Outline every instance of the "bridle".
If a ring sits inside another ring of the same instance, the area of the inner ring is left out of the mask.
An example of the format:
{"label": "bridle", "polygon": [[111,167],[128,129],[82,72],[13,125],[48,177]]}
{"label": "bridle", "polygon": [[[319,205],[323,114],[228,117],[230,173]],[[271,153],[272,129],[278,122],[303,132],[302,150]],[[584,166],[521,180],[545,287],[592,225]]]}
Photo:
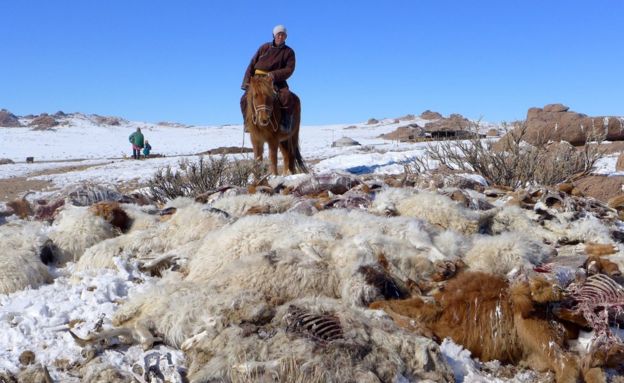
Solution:
{"label": "bridle", "polygon": [[252,116],[252,121],[254,125],[258,125],[258,112],[265,111],[269,117],[269,124],[272,125],[273,131],[277,131],[278,125],[275,117],[273,114],[273,106],[274,102],[277,97],[277,92],[273,89],[273,96],[271,100],[271,104],[256,104],[255,99],[252,93],[252,105],[254,112]]}

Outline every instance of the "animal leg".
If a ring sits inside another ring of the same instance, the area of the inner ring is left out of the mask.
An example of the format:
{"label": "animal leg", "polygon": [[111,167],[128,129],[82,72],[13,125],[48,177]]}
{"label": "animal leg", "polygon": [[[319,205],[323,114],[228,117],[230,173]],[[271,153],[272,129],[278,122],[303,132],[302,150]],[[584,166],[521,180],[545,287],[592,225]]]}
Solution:
{"label": "animal leg", "polygon": [[142,346],[143,350],[147,350],[151,348],[155,342],[161,342],[162,338],[158,337],[154,337],[150,331],[146,323],[139,321],[135,325],[133,336],[135,340],[139,342]]}
{"label": "animal leg", "polygon": [[288,146],[284,143],[286,142],[281,142],[279,146],[279,148],[283,158],[283,175],[295,174],[294,173],[294,162],[289,151]]}
{"label": "animal leg", "polygon": [[263,157],[264,146],[264,142],[258,139],[256,139],[252,137],[251,142],[252,140],[252,144],[254,155],[254,159],[257,161],[262,161]]}
{"label": "animal leg", "polygon": [[514,324],[528,363],[533,364],[529,367],[539,370],[543,369],[544,363],[547,363],[549,369],[555,372],[557,383],[576,383],[580,374],[580,369],[578,361],[572,354],[568,353],[562,348],[564,341],[563,336],[563,332],[559,333],[552,327],[548,321],[529,318],[522,318],[522,314],[518,313],[514,316]]}
{"label": "animal leg", "polygon": [[607,382],[605,374],[603,369],[598,367],[594,367],[587,370],[583,372],[583,377],[585,382],[588,383],[605,383]]}
{"label": "animal leg", "polygon": [[277,161],[278,163],[277,157],[278,143],[276,142],[269,142],[269,150],[270,166],[270,170],[273,175],[277,175],[278,174],[277,169]]}

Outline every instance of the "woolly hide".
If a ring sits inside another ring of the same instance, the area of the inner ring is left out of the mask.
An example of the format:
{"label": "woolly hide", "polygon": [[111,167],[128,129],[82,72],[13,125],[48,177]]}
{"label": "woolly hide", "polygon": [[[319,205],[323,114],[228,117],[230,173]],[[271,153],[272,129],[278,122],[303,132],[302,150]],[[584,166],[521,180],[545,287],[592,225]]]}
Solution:
{"label": "woolly hide", "polygon": [[0,258],[0,294],[7,294],[27,288],[27,287],[36,288],[43,284],[52,282],[52,278],[49,273],[47,266],[43,264],[40,258],[40,251],[45,238],[41,232],[42,225],[37,222],[26,222],[22,221],[0,226],[0,249],[3,249],[3,254]]}
{"label": "woolly hide", "polygon": [[212,207],[225,211],[230,214],[238,217],[250,214],[273,214],[285,212],[295,204],[296,200],[293,196],[287,195],[270,195],[259,193],[253,194],[239,195],[221,198],[212,203]]}
{"label": "woolly hide", "polygon": [[123,304],[115,314],[112,321],[115,326],[122,326],[132,328],[138,333],[144,333],[147,329],[161,336],[166,344],[179,348],[182,342],[196,334],[206,331],[214,336],[232,323],[255,322],[271,316],[271,310],[262,294],[254,291],[239,291],[235,293],[216,293],[213,287],[192,282],[179,281],[176,276],[169,276],[147,291],[132,297],[127,303]]}
{"label": "woolly hide", "polygon": [[492,236],[474,236],[472,248],[467,253],[463,259],[472,271],[481,271],[500,276],[504,276],[513,270],[528,269],[532,269],[536,265],[543,263],[550,256],[550,250],[541,243],[532,240],[517,232],[508,232],[500,235]]}
{"label": "woolly hide", "polygon": [[[312,381],[359,382],[420,381],[429,379],[435,381],[453,381],[452,373],[439,351],[439,347],[433,341],[401,330],[386,316],[373,311],[346,307],[338,301],[325,298],[306,298],[293,301],[278,308],[270,323],[257,325],[252,329],[247,329],[243,326],[229,326],[214,337],[198,336],[187,353],[190,357],[189,377],[192,382],[229,381],[234,376],[246,376],[257,382],[274,375],[280,370],[288,370],[280,376],[285,381]],[[343,338],[322,346],[305,334],[289,330],[287,317],[292,305],[313,315],[333,315],[339,322]],[[291,364],[293,368],[285,369],[286,364]]]}
{"label": "woolly hide", "polygon": [[381,192],[373,203],[373,210],[379,212],[392,212],[404,216],[416,217],[424,220],[433,225],[437,225],[442,228],[454,230],[464,234],[474,234],[479,232],[486,224],[488,219],[495,212],[481,212],[473,211],[463,207],[459,204],[448,197],[427,191],[418,191],[417,193],[403,192],[397,192],[391,189],[386,191]]}
{"label": "woolly hide", "polygon": [[78,207],[66,205],[55,221],[48,236],[59,249],[56,260],[59,265],[63,265],[67,262],[72,261],[77,261],[83,254],[87,248],[105,239],[114,237],[118,234],[117,230],[102,218],[97,216],[90,212],[88,207]]}
{"label": "woolly hide", "polygon": [[323,257],[327,252],[327,247],[339,237],[335,226],[309,217],[293,213],[259,216],[246,216],[229,225],[208,233],[203,239],[203,243],[196,253],[191,256],[188,267],[189,271],[188,279],[194,281],[209,281],[224,267],[233,261],[255,253],[281,249],[299,249],[313,256]]}
{"label": "woolly hide", "polygon": [[275,250],[267,252],[251,255],[235,261],[225,267],[209,281],[209,285],[213,287],[216,292],[233,294],[237,291],[254,290],[262,294],[271,301],[279,303],[306,296],[319,296],[338,297],[340,281],[333,266],[324,260],[311,257],[299,250]]}
{"label": "woolly hide", "polygon": [[331,251],[331,259],[336,268],[341,274],[343,278],[347,278],[362,265],[378,263],[382,257],[386,259],[400,277],[404,279],[409,278],[415,280],[428,276],[433,271],[432,262],[429,258],[429,249],[417,248],[403,241],[382,235],[371,236],[366,234],[346,238],[335,243]]}
{"label": "woolly hide", "polygon": [[400,240],[406,241],[416,247],[432,247],[431,236],[438,232],[438,229],[426,223],[425,221],[410,217],[383,217],[359,210],[333,209],[328,209],[315,214],[314,218],[333,223],[339,227],[340,233],[343,237],[355,236],[368,232],[372,234],[382,234]]}
{"label": "woolly hide", "polygon": [[149,225],[142,230],[134,227],[128,234],[105,240],[87,249],[76,265],[76,271],[83,271],[101,268],[114,268],[113,256],[123,256],[127,258],[142,259],[156,258],[174,250],[176,257],[184,259],[188,258],[189,254],[194,253],[201,244],[200,240],[208,233],[230,221],[221,214],[205,210],[203,205],[189,201],[175,201],[183,207],[177,209],[170,219],[157,225]]}
{"label": "woolly hide", "polygon": [[490,230],[492,234],[500,234],[506,232],[521,232],[528,236],[545,240],[552,243],[557,241],[560,235],[549,230],[544,229],[537,221],[539,217],[536,213],[531,210],[521,209],[520,207],[511,205],[504,207],[497,212],[492,219]]}

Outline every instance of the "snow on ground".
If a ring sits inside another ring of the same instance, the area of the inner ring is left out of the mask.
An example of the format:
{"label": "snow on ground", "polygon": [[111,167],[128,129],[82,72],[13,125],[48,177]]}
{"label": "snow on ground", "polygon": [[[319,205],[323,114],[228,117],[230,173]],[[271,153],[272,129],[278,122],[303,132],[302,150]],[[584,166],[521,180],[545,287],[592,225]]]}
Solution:
{"label": "snow on ground", "polygon": [[[221,147],[251,147],[248,134],[243,137],[243,125],[183,127],[174,127],[133,122],[118,126],[101,126],[79,116],[52,130],[35,131],[29,128],[0,128],[0,158],[9,158],[17,163],[0,166],[0,179],[23,177],[30,179],[51,181],[56,189],[87,181],[115,185],[131,181],[144,182],[151,178],[157,169],[169,166],[175,169],[183,157],[193,161],[199,153]],[[385,174],[404,172],[403,164],[424,153],[427,143],[403,143],[381,139],[380,135],[394,131],[399,126],[414,122],[423,125],[428,121],[418,119],[409,121],[383,120],[376,124],[370,125],[364,123],[301,127],[300,140],[302,154],[305,160],[319,162],[311,167],[312,172],[324,172],[332,170],[346,171],[354,174],[375,173]],[[128,136],[139,126],[153,148],[153,152],[167,157],[136,161],[128,158],[131,154]],[[359,142],[360,146],[332,147],[332,143],[342,137],[349,137]],[[29,164],[25,163],[26,156],[33,156],[36,163]],[[91,166],[86,169],[66,171],[70,167]],[[28,198],[39,198],[47,193],[35,193]],[[253,158],[249,153],[236,156],[240,158]],[[58,168],[59,172],[51,171]]]}

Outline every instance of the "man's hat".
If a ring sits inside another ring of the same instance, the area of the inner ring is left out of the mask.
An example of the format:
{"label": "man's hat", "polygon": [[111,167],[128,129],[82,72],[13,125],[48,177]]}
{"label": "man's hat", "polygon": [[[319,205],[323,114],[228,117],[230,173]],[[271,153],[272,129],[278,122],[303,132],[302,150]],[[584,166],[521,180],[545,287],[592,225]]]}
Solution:
{"label": "man's hat", "polygon": [[283,33],[287,34],[287,30],[284,25],[278,25],[273,28],[273,36],[276,36],[279,32],[283,32]]}

